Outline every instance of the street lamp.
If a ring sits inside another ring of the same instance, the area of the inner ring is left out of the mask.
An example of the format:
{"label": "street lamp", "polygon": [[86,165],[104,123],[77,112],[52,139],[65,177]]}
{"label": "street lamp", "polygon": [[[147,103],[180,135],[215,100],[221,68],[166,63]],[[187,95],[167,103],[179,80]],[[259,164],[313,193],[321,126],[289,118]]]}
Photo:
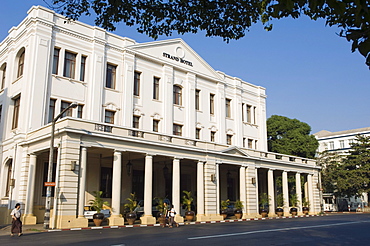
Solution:
{"label": "street lamp", "polygon": [[[54,138],[55,124],[58,119],[68,110],[72,108],[76,108],[78,106],[77,102],[73,102],[66,108],[61,111],[51,122],[51,131],[50,148],[48,168],[47,183],[53,182],[52,181],[53,160],[54,148]],[[46,193],[46,203],[45,207],[44,224],[44,229],[49,229],[50,219],[50,213],[51,193],[51,186],[47,186]]]}

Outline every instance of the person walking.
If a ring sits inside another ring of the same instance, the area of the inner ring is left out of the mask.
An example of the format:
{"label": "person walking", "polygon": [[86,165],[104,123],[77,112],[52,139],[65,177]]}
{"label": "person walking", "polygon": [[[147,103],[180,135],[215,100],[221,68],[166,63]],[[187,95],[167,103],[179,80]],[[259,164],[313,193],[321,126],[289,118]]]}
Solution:
{"label": "person walking", "polygon": [[21,213],[20,209],[21,205],[18,203],[17,203],[12,211],[10,215],[12,216],[11,237],[12,235],[13,237],[15,233],[18,233],[18,236],[21,236],[22,234],[22,223],[20,219],[21,217]]}
{"label": "person walking", "polygon": [[178,223],[175,222],[175,218],[176,212],[173,205],[170,205],[170,210],[168,211],[169,223],[169,228],[172,228],[174,226],[178,227],[179,226]]}

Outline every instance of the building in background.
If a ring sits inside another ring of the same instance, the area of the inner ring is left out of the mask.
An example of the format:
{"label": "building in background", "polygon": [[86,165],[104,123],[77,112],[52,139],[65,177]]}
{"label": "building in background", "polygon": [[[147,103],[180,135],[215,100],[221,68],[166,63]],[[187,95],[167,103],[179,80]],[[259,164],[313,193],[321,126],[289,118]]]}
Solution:
{"label": "building in background", "polygon": [[[357,135],[370,136],[370,127],[365,127],[367,128],[354,129],[336,132],[332,132],[324,130],[318,132],[314,134],[319,142],[318,154],[324,151],[334,152],[340,155],[345,155],[349,152],[351,148],[351,144],[355,141]],[[361,197],[358,198],[352,197],[348,199],[339,197],[335,198],[332,194],[328,193],[323,195],[324,203],[324,211],[346,211],[350,210],[355,211],[359,209],[363,209],[368,206],[368,194],[364,193]]]}
{"label": "building in background", "polygon": [[[259,216],[259,194],[268,193],[270,197],[270,215],[274,215],[275,206],[276,178],[282,175],[286,215],[289,208],[289,193],[294,189],[288,186],[288,176],[295,176],[297,189],[293,190],[301,202],[304,198],[310,201],[312,214],[320,211],[318,167],[314,160],[267,152],[266,119],[266,100],[265,89],[213,69],[181,39],[141,43],[80,22],[72,22],[48,9],[37,6],[30,9],[27,16],[18,26],[11,29],[7,38],[0,43],[0,120],[1,157],[0,178],[1,218],[8,218],[9,210],[18,202],[23,203],[24,224],[42,223],[44,219],[47,172],[52,120],[73,102],[77,102],[78,106],[67,111],[56,124],[53,180],[57,184],[53,192],[51,227],[64,228],[87,226],[88,222],[84,215],[84,209],[92,198],[93,191],[102,191],[104,199],[110,202],[113,211],[109,221],[109,225],[123,225],[124,220],[121,216],[126,199],[133,191],[144,204],[144,216],[140,218],[143,224],[155,223],[155,216],[152,212],[152,198],[157,197],[167,197],[179,210],[183,190],[193,191],[197,221],[220,219],[220,201],[228,199],[232,201],[241,200],[244,205],[244,218]],[[176,220],[181,221],[181,217],[177,215]]]}

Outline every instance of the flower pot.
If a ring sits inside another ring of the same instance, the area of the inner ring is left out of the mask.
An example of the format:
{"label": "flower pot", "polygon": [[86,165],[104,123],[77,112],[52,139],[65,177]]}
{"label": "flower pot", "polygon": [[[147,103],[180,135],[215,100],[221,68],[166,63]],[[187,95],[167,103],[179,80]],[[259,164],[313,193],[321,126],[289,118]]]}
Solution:
{"label": "flower pot", "polygon": [[185,213],[185,217],[187,221],[193,221],[195,216],[195,213],[192,211],[186,211]]}
{"label": "flower pot", "polygon": [[93,219],[95,226],[99,226],[101,225],[103,220],[104,220],[104,214],[102,213],[96,213],[93,215]]}
{"label": "flower pot", "polygon": [[223,216],[223,219],[226,219],[228,214],[227,215],[227,210],[221,210],[220,214]]}
{"label": "flower pot", "polygon": [[166,223],[166,217],[164,213],[160,212],[158,212],[157,216],[158,220],[158,224],[159,223],[161,227],[165,227]]}
{"label": "flower pot", "polygon": [[238,209],[236,210],[235,210],[234,214],[236,218],[237,219],[241,219],[243,214],[242,210]]}
{"label": "flower pot", "polygon": [[268,215],[268,210],[266,209],[262,209],[261,208],[260,213],[262,217],[267,217]]}
{"label": "flower pot", "polygon": [[303,207],[302,210],[303,214],[308,215],[309,213],[309,208],[307,207]]}
{"label": "flower pot", "polygon": [[137,217],[136,213],[134,212],[130,212],[126,214],[126,219],[129,225],[133,225]]}
{"label": "flower pot", "polygon": [[290,210],[290,212],[292,216],[296,216],[297,214],[298,209],[294,207],[293,206]]}
{"label": "flower pot", "polygon": [[275,212],[276,212],[277,216],[281,217],[282,215],[283,217],[284,212],[283,208],[277,208]]}

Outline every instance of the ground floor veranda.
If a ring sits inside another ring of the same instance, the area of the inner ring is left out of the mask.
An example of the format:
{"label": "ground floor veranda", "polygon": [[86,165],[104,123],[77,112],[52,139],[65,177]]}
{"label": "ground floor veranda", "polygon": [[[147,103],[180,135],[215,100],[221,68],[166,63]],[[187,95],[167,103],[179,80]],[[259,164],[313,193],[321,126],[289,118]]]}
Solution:
{"label": "ground floor veranda", "polygon": [[[205,148],[187,140],[182,144],[181,139],[158,137],[154,140],[129,130],[126,136],[111,134],[115,132],[81,130],[66,120],[67,126],[59,130],[55,143],[53,180],[57,183],[53,190],[51,204],[51,228],[87,227],[88,221],[83,215],[85,207],[93,197],[93,191],[103,191],[104,200],[109,202],[112,210],[108,225],[124,225],[123,206],[130,193],[135,193],[138,200],[144,200],[144,214],[140,219],[142,224],[153,224],[156,220],[152,212],[152,202],[155,197],[167,197],[178,211],[182,208],[181,199],[184,190],[191,191],[194,197],[194,208],[197,221],[220,220],[220,204],[222,200],[243,201],[243,218],[259,217],[259,197],[264,192],[270,197],[269,206],[269,216],[275,216],[276,198],[278,193],[284,197],[284,214],[289,215],[289,196],[294,193],[298,199],[298,211],[302,212],[302,200],[310,201],[310,213],[318,213],[320,208],[318,167],[307,161],[270,153],[256,153],[243,149],[227,146],[216,146]],[[12,192],[19,197],[13,200],[24,204],[24,224],[42,223],[44,219],[46,189],[43,184],[46,180],[49,152],[48,144],[51,140],[46,137],[42,139],[36,137],[19,147],[22,158],[13,167],[20,166],[15,185]],[[175,219],[179,222],[184,221],[178,212]],[[5,173],[5,163],[1,174]]]}

